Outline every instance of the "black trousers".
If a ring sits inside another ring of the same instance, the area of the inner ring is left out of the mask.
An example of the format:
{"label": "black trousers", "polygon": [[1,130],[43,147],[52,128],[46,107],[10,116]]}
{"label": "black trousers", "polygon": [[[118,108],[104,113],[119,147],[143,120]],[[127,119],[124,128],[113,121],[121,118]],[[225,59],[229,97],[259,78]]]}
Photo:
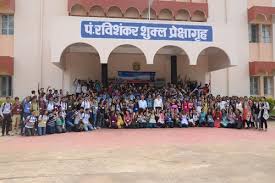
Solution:
{"label": "black trousers", "polygon": [[6,134],[5,133],[5,131],[8,136],[10,129],[10,127],[12,122],[11,115],[9,114],[4,114],[4,117],[2,123],[2,135]]}
{"label": "black trousers", "polygon": [[263,129],[263,125],[265,125],[265,129],[267,129],[268,125],[267,127],[267,119],[266,121],[263,117],[262,119],[261,117],[260,128]]}

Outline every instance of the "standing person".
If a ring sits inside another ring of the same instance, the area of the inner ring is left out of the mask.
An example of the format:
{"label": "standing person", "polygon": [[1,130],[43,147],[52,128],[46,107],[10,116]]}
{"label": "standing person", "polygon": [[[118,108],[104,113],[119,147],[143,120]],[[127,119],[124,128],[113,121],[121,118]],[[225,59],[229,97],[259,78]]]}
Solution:
{"label": "standing person", "polygon": [[15,97],[15,101],[13,105],[12,106],[12,130],[11,128],[12,132],[12,136],[14,134],[18,134],[18,130],[21,123],[21,116],[22,110],[22,106],[20,102],[18,97]]}
{"label": "standing person", "polygon": [[157,110],[163,110],[163,103],[162,99],[160,95],[157,95],[156,99],[154,101],[154,109]]}
{"label": "standing person", "polygon": [[39,104],[37,100],[37,98],[35,95],[31,100],[31,111],[34,111],[35,116],[38,117],[40,113]]}
{"label": "standing person", "polygon": [[262,103],[261,106],[259,114],[260,126],[260,130],[264,130],[263,127],[264,124],[265,126],[265,130],[266,132],[268,127],[267,125],[267,121],[269,117],[268,110],[269,106],[267,107],[268,106],[264,103]]}
{"label": "standing person", "polygon": [[31,109],[31,115],[28,116],[25,121],[25,130],[24,134],[27,136],[34,136],[35,134],[35,124],[37,121],[37,119],[35,111],[32,111]]}
{"label": "standing person", "polygon": [[147,100],[146,102],[145,98],[143,94],[141,97],[141,100],[138,101],[139,108],[141,111],[145,111],[147,108]]}
{"label": "standing person", "polygon": [[10,100],[10,97],[6,97],[6,102],[4,102],[1,106],[0,113],[0,115],[3,119],[2,124],[2,136],[4,136],[6,131],[6,135],[8,135],[9,137],[10,126],[12,122],[12,104]]}
{"label": "standing person", "polygon": [[75,88],[76,97],[78,98],[78,97],[81,93],[82,89],[81,85],[81,81],[77,79],[76,78],[74,82]]}
{"label": "standing person", "polygon": [[259,129],[260,127],[259,118],[258,118],[260,110],[260,104],[258,100],[254,101],[251,109],[252,111],[253,119],[255,126],[256,129]]}

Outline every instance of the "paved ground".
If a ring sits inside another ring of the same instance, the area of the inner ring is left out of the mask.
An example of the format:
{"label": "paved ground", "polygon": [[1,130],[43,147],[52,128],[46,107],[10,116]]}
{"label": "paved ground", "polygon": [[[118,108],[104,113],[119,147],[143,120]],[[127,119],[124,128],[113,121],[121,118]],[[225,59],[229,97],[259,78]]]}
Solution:
{"label": "paved ground", "polygon": [[275,124],[270,124],[270,128],[268,132],[262,132],[250,130],[210,129],[204,128],[182,129],[160,129],[128,130],[99,130],[95,132],[87,133],[69,133],[61,135],[54,135],[42,137],[4,137],[0,138],[0,182],[7,183],[20,182],[18,183],[50,182],[79,183],[77,182],[92,183],[122,183],[126,182],[139,183],[183,182],[200,183],[210,182],[213,183],[274,183],[275,179]]}

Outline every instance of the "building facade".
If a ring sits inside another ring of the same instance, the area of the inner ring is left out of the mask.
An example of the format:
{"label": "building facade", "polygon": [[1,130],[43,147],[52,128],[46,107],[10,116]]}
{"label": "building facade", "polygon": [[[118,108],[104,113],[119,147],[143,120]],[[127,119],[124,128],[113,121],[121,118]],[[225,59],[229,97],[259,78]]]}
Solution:
{"label": "building facade", "polygon": [[150,6],[147,0],[23,0],[0,0],[0,96],[12,95],[21,97],[29,94],[30,90],[49,86],[71,92],[73,91],[73,82],[76,78],[85,80],[89,79],[100,80],[105,84],[110,79],[116,79],[120,71],[154,72],[157,80],[173,83],[180,79],[196,80],[205,83],[211,82],[211,89],[213,94],[229,95],[256,95],[275,96],[274,86],[275,64],[273,43],[274,39],[273,15],[275,11],[275,2],[269,0],[154,0]]}

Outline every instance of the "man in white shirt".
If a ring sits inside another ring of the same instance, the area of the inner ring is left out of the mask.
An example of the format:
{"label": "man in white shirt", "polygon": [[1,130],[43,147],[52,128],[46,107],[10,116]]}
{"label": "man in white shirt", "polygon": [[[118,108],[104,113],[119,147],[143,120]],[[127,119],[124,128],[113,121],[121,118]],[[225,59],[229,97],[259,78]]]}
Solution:
{"label": "man in white shirt", "polygon": [[141,97],[141,100],[138,101],[139,109],[146,110],[147,108],[147,100],[146,102],[145,98],[143,94]]}
{"label": "man in white shirt", "polygon": [[0,115],[3,120],[2,121],[2,136],[4,136],[6,131],[6,135],[10,136],[9,135],[10,127],[12,120],[12,104],[10,100],[10,97],[6,97],[6,102],[4,102],[1,106],[0,111]]}
{"label": "man in white shirt", "polygon": [[80,80],[76,79],[74,82],[76,95],[78,97],[82,90],[82,86],[81,85]]}
{"label": "man in white shirt", "polygon": [[155,111],[157,109],[162,109],[163,111],[163,103],[162,99],[160,95],[158,95],[156,99],[154,101],[154,107]]}
{"label": "man in white shirt", "polygon": [[84,109],[84,110],[92,108],[91,107],[91,103],[89,99],[89,97],[86,97],[82,103],[81,102],[81,107],[85,108]]}

